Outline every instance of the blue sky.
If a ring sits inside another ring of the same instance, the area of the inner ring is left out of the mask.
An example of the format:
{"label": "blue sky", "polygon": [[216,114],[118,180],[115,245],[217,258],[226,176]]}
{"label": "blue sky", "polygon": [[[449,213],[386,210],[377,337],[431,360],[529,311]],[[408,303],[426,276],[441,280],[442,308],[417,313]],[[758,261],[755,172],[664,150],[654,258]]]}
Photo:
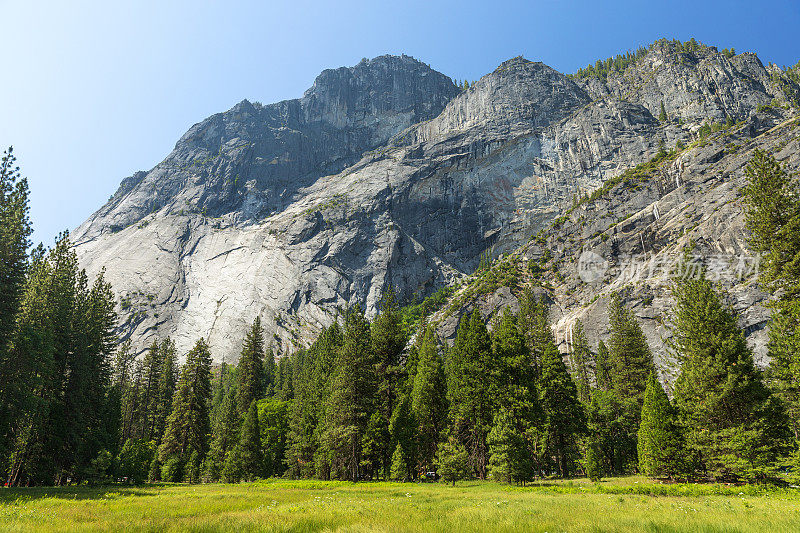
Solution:
{"label": "blue sky", "polygon": [[724,48],[757,52],[763,63],[793,64],[800,60],[800,1],[759,2],[647,1],[628,2],[574,1],[466,1],[327,2],[203,1],[70,2],[23,0],[0,0],[2,68],[0,87],[0,146],[13,144],[32,191],[33,240],[50,244],[58,231],[74,228],[107,200],[122,179],[137,170],[151,168],[169,153],[177,139],[193,124],[246,98],[267,103],[300,96],[323,68],[354,65],[362,58],[388,53],[412,55],[453,78],[477,79],[508,58],[521,54],[565,72],[663,37],[698,40]]}

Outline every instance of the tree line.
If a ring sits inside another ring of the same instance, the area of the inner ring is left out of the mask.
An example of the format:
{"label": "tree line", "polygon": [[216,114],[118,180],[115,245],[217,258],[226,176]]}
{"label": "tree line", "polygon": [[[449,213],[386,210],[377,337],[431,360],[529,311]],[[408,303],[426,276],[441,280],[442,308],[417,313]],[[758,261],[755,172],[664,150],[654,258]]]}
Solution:
{"label": "tree line", "polygon": [[258,317],[244,335],[237,365],[213,365],[209,346],[200,338],[179,365],[175,345],[168,337],[152,343],[141,357],[115,339],[114,295],[101,274],[90,284],[65,233],[49,251],[40,246],[28,253],[27,185],[8,150],[0,166],[0,252],[2,256],[0,334],[0,448],[7,485],[127,481],[235,482],[273,476],[352,480],[426,478],[433,472],[451,482],[468,477],[524,483],[537,478],[587,475],[592,478],[638,472],[661,478],[730,481],[777,480],[797,467],[800,390],[798,354],[797,253],[800,249],[800,195],[791,176],[771,157],[758,151],[747,167],[748,185],[742,190],[754,249],[765,255],[761,283],[780,289],[769,346],[772,363],[766,374],[759,371],[724,292],[703,276],[674,279],[670,351],[682,366],[669,395],[660,382],[647,340],[636,318],[618,293],[612,294],[608,305],[609,337],[591,347],[579,320],[571,330],[568,354],[560,353],[551,330],[548,299],[526,288],[516,313],[506,307],[488,325],[477,310],[462,316],[452,346],[438,338],[435,327],[424,319],[412,333],[391,288],[383,295],[376,318],[369,320],[357,305],[343,312],[309,347],[278,358],[268,346]]}

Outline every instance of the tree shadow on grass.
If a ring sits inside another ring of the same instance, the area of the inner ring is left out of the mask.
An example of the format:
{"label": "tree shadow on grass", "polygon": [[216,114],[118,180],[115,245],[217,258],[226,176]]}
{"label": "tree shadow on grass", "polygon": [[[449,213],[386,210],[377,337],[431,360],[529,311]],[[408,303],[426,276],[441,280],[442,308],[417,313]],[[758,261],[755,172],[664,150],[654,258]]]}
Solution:
{"label": "tree shadow on grass", "polygon": [[85,486],[41,487],[0,488],[0,505],[5,504],[21,503],[31,501],[48,498],[71,500],[98,500],[103,499],[107,500],[128,497],[156,496],[158,487],[169,486],[161,484],[154,484],[150,485],[119,485]]}

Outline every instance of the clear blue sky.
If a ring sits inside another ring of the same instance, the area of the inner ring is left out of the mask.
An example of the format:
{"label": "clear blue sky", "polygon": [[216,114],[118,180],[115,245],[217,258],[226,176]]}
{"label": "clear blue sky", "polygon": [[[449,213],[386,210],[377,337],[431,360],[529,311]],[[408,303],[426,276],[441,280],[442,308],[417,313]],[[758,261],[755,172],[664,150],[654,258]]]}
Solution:
{"label": "clear blue sky", "polygon": [[685,39],[693,37],[708,44],[757,52],[763,63],[793,64],[800,60],[800,1],[646,1],[626,2],[580,1],[384,1],[347,2],[193,1],[71,2],[24,0],[0,0],[0,45],[3,73],[0,85],[0,146],[13,145],[31,186],[34,240],[49,244],[60,230],[74,228],[107,200],[122,179],[137,170],[151,168],[169,153],[177,139],[193,124],[214,113],[228,109],[244,98],[267,103],[300,96],[323,68],[354,65],[362,58],[388,53],[412,55],[453,78],[477,79],[506,59],[521,54],[565,72],[663,37]]}

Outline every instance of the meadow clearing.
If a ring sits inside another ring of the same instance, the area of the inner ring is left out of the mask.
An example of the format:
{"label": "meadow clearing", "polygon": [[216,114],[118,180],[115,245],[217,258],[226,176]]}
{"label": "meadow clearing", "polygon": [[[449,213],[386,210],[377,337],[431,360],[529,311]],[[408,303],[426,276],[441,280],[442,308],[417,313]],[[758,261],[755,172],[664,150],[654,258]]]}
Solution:
{"label": "meadow clearing", "polygon": [[275,480],[230,485],[220,484],[195,485],[163,484],[128,487],[114,486],[101,488],[82,487],[7,489],[0,492],[0,528],[4,531],[469,531],[660,531],[724,532],[739,531],[800,531],[800,491],[792,489],[681,484],[661,485],[643,478],[629,477],[594,483],[584,480],[534,484],[522,487],[486,482],[463,482],[453,487],[445,484],[395,483],[359,483]]}

